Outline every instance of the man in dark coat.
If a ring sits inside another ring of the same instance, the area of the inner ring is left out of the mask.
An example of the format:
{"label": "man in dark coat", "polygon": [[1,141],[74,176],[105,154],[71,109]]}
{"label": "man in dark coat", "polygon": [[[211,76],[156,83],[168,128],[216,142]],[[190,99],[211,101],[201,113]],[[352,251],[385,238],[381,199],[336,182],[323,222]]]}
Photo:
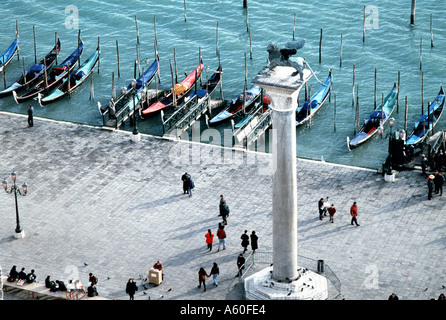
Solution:
{"label": "man in dark coat", "polygon": [[321,221],[323,219],[324,207],[324,200],[322,197],[318,202],[319,217]]}
{"label": "man in dark coat", "polygon": [[438,175],[437,180],[438,178],[438,187],[440,195],[441,197],[442,195],[442,189],[444,182],[444,178],[441,172]]}
{"label": "man in dark coat", "polygon": [[184,194],[189,193],[188,190],[188,179],[189,175],[187,173],[186,171],[186,173],[182,175],[181,179],[183,182],[183,192]]}
{"label": "man in dark coat", "polygon": [[126,293],[129,294],[130,298],[130,300],[134,300],[134,295],[135,293],[138,289],[135,282],[134,283],[133,278],[130,278],[126,286]]}
{"label": "man in dark coat", "polygon": [[246,229],[243,234],[241,236],[241,240],[242,240],[241,244],[244,249],[243,253],[245,253],[247,249],[247,247],[249,244],[249,236],[247,234],[248,231]]}
{"label": "man in dark coat", "polygon": [[242,274],[242,270],[244,269],[245,265],[245,258],[244,258],[242,253],[240,253],[237,259],[237,264],[238,272],[236,276],[237,277],[241,276]]}
{"label": "man in dark coat", "polygon": [[434,175],[430,175],[428,178],[428,182],[427,180],[428,186],[428,200],[431,200],[433,191],[434,189],[434,185],[433,178],[434,180]]}
{"label": "man in dark coat", "polygon": [[34,109],[31,104],[30,106],[29,104],[28,112],[27,110],[28,114],[28,125],[31,127],[33,127],[33,119]]}
{"label": "man in dark coat", "polygon": [[256,234],[255,235],[255,231],[252,231],[251,236],[250,234],[251,246],[252,252],[254,253],[257,248],[258,250],[258,238]]}

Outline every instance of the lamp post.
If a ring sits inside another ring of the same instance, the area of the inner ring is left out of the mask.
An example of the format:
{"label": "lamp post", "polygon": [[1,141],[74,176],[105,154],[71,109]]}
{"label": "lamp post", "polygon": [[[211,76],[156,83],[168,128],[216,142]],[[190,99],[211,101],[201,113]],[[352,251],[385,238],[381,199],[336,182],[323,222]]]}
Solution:
{"label": "lamp post", "polygon": [[140,134],[139,134],[136,121],[137,121],[136,112],[137,107],[135,103],[136,87],[137,81],[134,79],[131,84],[132,86],[133,109],[133,126],[134,126],[133,130],[132,141],[137,142],[140,140]]}
{"label": "lamp post", "polygon": [[3,180],[3,187],[6,193],[10,193],[8,194],[14,193],[15,200],[16,216],[16,226],[14,238],[22,238],[26,235],[20,225],[19,212],[18,207],[17,194],[24,196],[26,195],[28,190],[27,188],[27,184],[23,182],[22,188],[22,192],[16,183],[17,177],[16,171],[11,173],[11,177],[13,181],[13,187],[12,185],[9,191],[8,190],[8,183],[6,179]]}
{"label": "lamp post", "polygon": [[394,118],[390,118],[389,121],[390,130],[389,137],[389,145],[388,149],[389,155],[387,161],[385,173],[385,180],[388,181],[394,181],[394,175],[392,171],[392,167],[393,167],[392,163],[393,145],[393,133],[392,131],[395,120]]}

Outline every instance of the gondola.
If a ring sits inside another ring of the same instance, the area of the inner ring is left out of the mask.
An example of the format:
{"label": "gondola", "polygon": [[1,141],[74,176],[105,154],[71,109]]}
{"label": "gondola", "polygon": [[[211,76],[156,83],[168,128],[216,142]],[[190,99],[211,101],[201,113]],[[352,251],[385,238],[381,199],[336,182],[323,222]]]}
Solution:
{"label": "gondola", "polygon": [[445,96],[444,91],[442,85],[440,90],[434,101],[429,108],[420,118],[414,125],[414,127],[412,131],[409,135],[406,141],[406,145],[410,145],[414,146],[424,141],[428,134],[435,126],[438,122],[442,114],[445,102]]}
{"label": "gondola", "polygon": [[254,85],[246,91],[246,96],[243,91],[237,98],[232,99],[228,106],[222,111],[217,114],[217,115],[208,121],[210,126],[215,125],[234,118],[237,116],[242,116],[245,112],[249,113],[252,108],[254,107],[255,103],[261,95],[261,89],[258,85]]}
{"label": "gondola", "polygon": [[382,128],[389,118],[394,109],[398,91],[398,89],[395,82],[393,87],[384,100],[382,104],[377,107],[365,121],[363,125],[359,131],[354,138],[350,141],[348,136],[347,139],[347,145],[350,150],[360,145],[368,140],[377,133],[379,128]]}
{"label": "gondola", "polygon": [[296,112],[296,126],[299,126],[310,120],[322,106],[329,95],[331,89],[332,75],[331,70],[325,81],[319,88],[311,97],[309,100],[305,101],[303,105],[297,107]]}
{"label": "gondola", "polygon": [[35,97],[40,93],[42,95],[46,94],[61,83],[64,78],[75,68],[77,62],[83,51],[83,43],[81,39],[77,47],[72,54],[65,59],[62,63],[53,66],[48,74],[46,80],[45,78],[35,85],[27,90],[26,92],[19,96],[13,91],[14,100],[18,103],[22,103],[31,99]]}
{"label": "gondola", "polygon": [[142,115],[147,116],[151,114],[172,106],[174,105],[173,93],[175,90],[176,99],[176,103],[179,104],[186,98],[192,89],[195,83],[198,79],[204,67],[203,62],[199,62],[201,63],[190,73],[178,84],[175,84],[174,88],[167,92],[159,99],[155,102],[146,108],[142,110]]}
{"label": "gondola", "polygon": [[[98,107],[100,112],[103,116],[107,114],[111,118],[113,118],[115,113],[132,102],[133,94],[133,81],[127,85],[115,99],[111,98],[109,103],[104,109],[98,101]],[[159,63],[156,59],[150,66],[150,67],[144,71],[142,75],[135,81],[135,98],[139,101],[143,96],[148,87],[155,77],[157,70],[158,72]],[[133,109],[133,105],[131,105],[131,109]],[[110,112],[110,108],[113,110]]]}
{"label": "gondola", "polygon": [[184,99],[184,103],[195,97],[198,98],[199,101],[211,95],[214,91],[220,82],[221,78],[222,68],[220,64],[219,66],[211,77],[196,90],[195,89],[191,90],[189,96],[188,96]]}
{"label": "gondola", "polygon": [[42,98],[41,94],[38,94],[38,99],[41,106],[49,104],[62,98],[71,93],[81,85],[89,76],[92,72],[99,60],[99,55],[100,51],[99,45],[92,55],[82,64],[80,68],[71,72],[69,76],[65,77],[56,89],[46,96]]}
{"label": "gondola", "polygon": [[9,63],[17,52],[18,51],[18,47],[19,39],[18,36],[11,44],[0,56],[0,72],[3,72],[5,68]]}
{"label": "gondola", "polygon": [[268,95],[264,95],[262,99],[262,103],[258,105],[258,106],[254,108],[239,121],[238,122],[234,124],[234,129],[238,129],[243,126],[249,122],[250,122],[254,115],[258,114],[262,114],[266,112],[269,108],[270,103],[271,105],[271,100],[269,96]]}
{"label": "gondola", "polygon": [[25,74],[24,74],[18,79],[10,86],[4,90],[0,92],[0,97],[5,97],[12,94],[13,91],[17,91],[23,89],[29,88],[42,78],[48,72],[55,62],[58,55],[59,55],[61,48],[60,41],[58,38],[57,42],[53,48],[45,57],[40,60],[38,64],[32,65]]}

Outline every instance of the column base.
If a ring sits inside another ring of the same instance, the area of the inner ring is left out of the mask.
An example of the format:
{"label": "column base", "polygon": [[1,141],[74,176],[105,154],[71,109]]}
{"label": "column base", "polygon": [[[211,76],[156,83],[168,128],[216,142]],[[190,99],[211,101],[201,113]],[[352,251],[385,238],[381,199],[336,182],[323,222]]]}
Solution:
{"label": "column base", "polygon": [[246,295],[246,299],[251,300],[328,300],[328,285],[327,278],[319,274],[303,268],[298,268],[298,276],[295,280],[284,282],[278,282],[272,278],[273,265],[260,271],[248,277],[244,280],[244,284]]}
{"label": "column base", "polygon": [[139,142],[141,139],[141,135],[140,133],[134,134],[133,132],[132,137],[132,141],[135,142]]}
{"label": "column base", "polygon": [[21,239],[25,237],[25,232],[23,229],[22,231],[18,233],[16,231],[14,234],[14,238],[19,239]]}

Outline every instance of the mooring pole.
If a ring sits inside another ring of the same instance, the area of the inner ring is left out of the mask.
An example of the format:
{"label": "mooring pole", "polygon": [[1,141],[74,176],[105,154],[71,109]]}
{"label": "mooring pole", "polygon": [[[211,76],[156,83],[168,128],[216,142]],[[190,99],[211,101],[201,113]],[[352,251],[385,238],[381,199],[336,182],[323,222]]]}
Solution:
{"label": "mooring pole", "polygon": [[36,44],[36,34],[35,27],[33,24],[33,29],[34,45],[34,50],[35,64],[37,64],[37,59]]}
{"label": "mooring pole", "polygon": [[420,38],[420,71],[422,68],[422,38]]}
{"label": "mooring pole", "polygon": [[415,15],[416,4],[416,0],[412,0],[411,3],[411,7],[410,24],[413,25],[414,25]]}
{"label": "mooring pole", "polygon": [[366,5],[364,5],[363,16],[363,42],[365,42],[365,26],[366,10]]}
{"label": "mooring pole", "polygon": [[405,96],[405,111],[404,130],[406,133],[406,139],[407,137],[407,117],[408,109],[407,96]]}
{"label": "mooring pole", "polygon": [[321,63],[321,51],[322,39],[323,33],[323,29],[321,26],[320,30],[320,34],[319,49],[319,63]]}
{"label": "mooring pole", "polygon": [[117,63],[118,73],[118,77],[120,77],[120,66],[119,51],[118,40],[116,40],[116,44],[117,56]]}
{"label": "mooring pole", "polygon": [[374,109],[376,109],[377,105],[376,106],[376,101],[377,85],[377,67],[375,67],[374,83]]}
{"label": "mooring pole", "polygon": [[399,102],[400,86],[400,70],[398,70],[398,81],[397,90],[398,88],[397,95],[397,101],[396,99],[397,107],[397,114],[399,111]]}
{"label": "mooring pole", "polygon": [[187,19],[187,17],[186,10],[187,12],[186,7],[186,0],[184,0],[184,20],[186,23]]}
{"label": "mooring pole", "polygon": [[431,48],[434,47],[433,40],[433,31],[432,27],[433,29],[432,13],[430,13],[430,27],[431,43]]}
{"label": "mooring pole", "polygon": [[295,34],[296,20],[296,12],[294,12],[294,18],[293,33],[293,42],[295,39]]}
{"label": "mooring pole", "polygon": [[342,57],[343,41],[343,33],[341,33],[341,38],[340,53],[340,67],[342,67]]}
{"label": "mooring pole", "polygon": [[355,102],[355,64],[353,64],[353,77],[352,92],[352,106],[354,106]]}
{"label": "mooring pole", "polygon": [[18,20],[16,20],[16,31],[17,47],[17,55],[19,61],[20,59],[20,54],[19,39],[19,33]]}

